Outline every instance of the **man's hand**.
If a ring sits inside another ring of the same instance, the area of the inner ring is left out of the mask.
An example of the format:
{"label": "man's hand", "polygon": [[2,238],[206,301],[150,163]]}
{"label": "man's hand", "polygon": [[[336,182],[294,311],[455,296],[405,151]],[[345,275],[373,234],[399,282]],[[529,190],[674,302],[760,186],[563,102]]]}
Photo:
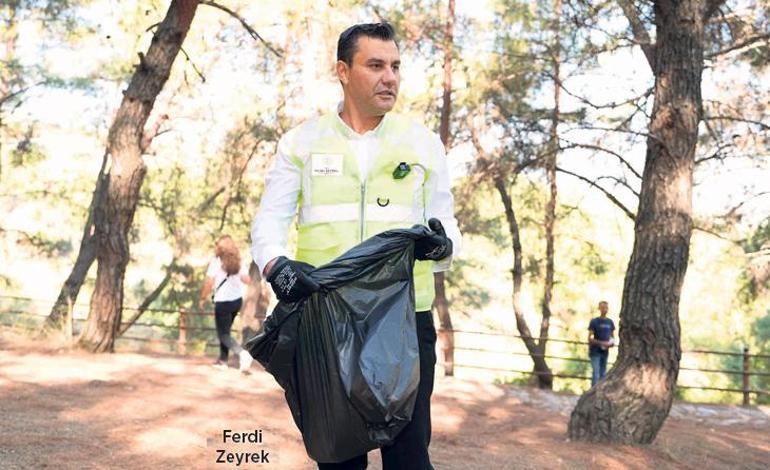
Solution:
{"label": "man's hand", "polygon": [[453,250],[452,241],[446,235],[445,229],[439,220],[435,218],[431,218],[427,223],[432,232],[431,234],[415,241],[415,258],[419,260],[430,260],[437,261],[445,258],[451,255]]}
{"label": "man's hand", "polygon": [[313,293],[320,289],[320,285],[306,274],[315,268],[311,265],[306,263],[290,260],[283,256],[276,259],[268,274],[267,279],[280,302],[296,302],[310,296]]}

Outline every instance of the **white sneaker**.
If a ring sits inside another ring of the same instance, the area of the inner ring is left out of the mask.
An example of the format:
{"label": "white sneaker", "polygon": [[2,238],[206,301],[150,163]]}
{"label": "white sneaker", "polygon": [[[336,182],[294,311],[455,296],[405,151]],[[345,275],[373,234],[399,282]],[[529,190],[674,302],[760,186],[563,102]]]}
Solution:
{"label": "white sneaker", "polygon": [[242,350],[239,355],[240,362],[239,367],[240,372],[247,372],[250,367],[253,361],[253,359],[249,352],[245,350]]}

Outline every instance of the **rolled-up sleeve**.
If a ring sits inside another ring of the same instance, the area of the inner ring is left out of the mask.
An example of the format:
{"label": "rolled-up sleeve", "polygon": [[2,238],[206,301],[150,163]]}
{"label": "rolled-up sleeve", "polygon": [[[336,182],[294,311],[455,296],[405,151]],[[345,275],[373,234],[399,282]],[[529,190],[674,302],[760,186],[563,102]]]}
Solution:
{"label": "rolled-up sleeve", "polygon": [[276,157],[266,176],[265,183],[265,189],[260,202],[260,207],[251,225],[251,254],[261,273],[269,261],[279,256],[288,256],[287,242],[289,226],[296,213],[298,196],[301,186],[301,169],[292,161],[288,134],[279,141]]}
{"label": "rolled-up sleeve", "polygon": [[448,237],[453,241],[453,255],[442,260],[434,263],[433,272],[442,272],[450,269],[452,258],[460,252],[462,247],[462,238],[454,212],[454,199],[451,191],[448,167],[444,147],[437,135],[433,134],[433,152],[434,170],[427,181],[429,198],[426,205],[426,219],[436,218],[441,221]]}

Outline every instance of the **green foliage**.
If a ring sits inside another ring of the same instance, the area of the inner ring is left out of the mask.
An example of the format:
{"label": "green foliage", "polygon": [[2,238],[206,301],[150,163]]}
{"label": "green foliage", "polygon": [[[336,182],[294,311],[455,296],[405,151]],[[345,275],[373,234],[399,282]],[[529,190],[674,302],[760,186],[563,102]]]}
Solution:
{"label": "green foliage", "polygon": [[14,149],[10,153],[11,165],[18,167],[28,165],[33,165],[42,161],[47,157],[41,146],[37,144],[33,141],[34,127],[30,127],[29,129],[19,141]]}
{"label": "green foliage", "polygon": [[431,60],[441,60],[439,52],[441,50],[444,37],[444,27],[446,19],[446,2],[439,0],[416,1],[412,0],[400,0],[387,9],[377,6],[372,3],[371,8],[381,17],[391,23],[396,31],[402,49],[412,51],[423,57],[427,57]]}
{"label": "green foliage", "polygon": [[741,275],[741,279],[742,285],[740,291],[740,300],[746,306],[751,305],[770,290],[770,219],[765,219],[756,227],[742,243],[742,247],[744,251],[749,258],[746,268]]}
{"label": "green foliage", "polygon": [[[770,355],[770,308],[763,317],[757,319],[753,324],[751,330],[755,339],[756,348],[750,351],[767,357],[753,358],[750,370],[767,374],[770,374],[770,359],[766,358]],[[752,377],[751,384],[754,388],[770,392],[770,376],[756,376]],[[757,404],[770,404],[770,394],[755,395]]]}
{"label": "green foliage", "polygon": [[591,275],[600,276],[606,273],[609,269],[608,263],[603,260],[600,253],[596,251],[595,247],[591,244],[587,243],[590,250],[585,258],[583,258],[583,263],[578,263],[578,266],[583,267],[585,273]]}
{"label": "green foliage", "polygon": [[489,304],[490,300],[490,293],[480,285],[474,281],[474,273],[484,269],[484,263],[480,260],[462,257],[454,261],[452,270],[446,277],[447,288],[449,292],[448,301],[453,305],[453,310],[468,315],[472,312],[481,310]]}
{"label": "green foliage", "polygon": [[765,247],[770,241],[770,217],[761,222],[743,243],[744,250],[748,253],[756,252]]}
{"label": "green foliage", "polygon": [[530,386],[532,383],[530,376],[525,374],[505,374],[497,377],[493,382],[498,385],[510,385],[522,387]]}
{"label": "green foliage", "polygon": [[510,246],[507,224],[503,215],[496,204],[490,204],[489,201],[495,200],[500,196],[484,181],[479,182],[469,179],[465,179],[460,183],[455,191],[459,196],[455,198],[455,212],[461,232],[468,235],[480,235],[490,239],[499,247]]}
{"label": "green foliage", "polygon": [[[213,254],[214,241],[224,234],[230,234],[241,247],[248,246],[248,230],[256,210],[256,204],[263,189],[263,179],[270,153],[274,150],[279,134],[277,130],[262,120],[246,117],[238,121],[225,135],[220,149],[206,161],[206,167],[202,177],[190,172],[185,160],[171,160],[168,165],[154,167],[148,174],[141,192],[139,218],[148,222],[135,224],[138,241],[153,235],[146,227],[153,227],[159,234],[173,263],[157,267],[163,270],[173,267],[175,272],[165,290],[153,303],[153,307],[166,309],[195,308],[199,292],[205,278],[205,267]],[[132,301],[138,303],[154,288],[157,282],[142,281],[133,288]],[[194,317],[195,327],[210,327],[204,317]],[[242,250],[241,255],[244,262],[250,259],[248,251]]]}
{"label": "green foliage", "polygon": [[7,275],[0,274],[0,284],[5,288],[9,290],[10,291],[14,286],[13,279],[9,276],[5,276]]}
{"label": "green foliage", "polygon": [[36,254],[51,258],[55,258],[69,255],[74,250],[70,240],[57,237],[53,234],[39,232],[34,234],[25,234],[23,241],[20,242],[20,245],[30,247]]}
{"label": "green foliage", "polygon": [[757,319],[754,323],[752,327],[752,332],[758,343],[762,347],[770,347],[770,310],[768,310],[767,315],[761,318]]}

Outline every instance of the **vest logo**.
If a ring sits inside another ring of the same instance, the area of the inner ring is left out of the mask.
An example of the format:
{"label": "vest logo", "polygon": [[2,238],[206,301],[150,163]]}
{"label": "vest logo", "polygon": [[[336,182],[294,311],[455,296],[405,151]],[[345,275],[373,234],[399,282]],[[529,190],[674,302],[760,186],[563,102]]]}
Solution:
{"label": "vest logo", "polygon": [[343,176],[343,166],[344,156],[341,154],[327,154],[317,153],[311,155],[311,167],[313,176]]}

